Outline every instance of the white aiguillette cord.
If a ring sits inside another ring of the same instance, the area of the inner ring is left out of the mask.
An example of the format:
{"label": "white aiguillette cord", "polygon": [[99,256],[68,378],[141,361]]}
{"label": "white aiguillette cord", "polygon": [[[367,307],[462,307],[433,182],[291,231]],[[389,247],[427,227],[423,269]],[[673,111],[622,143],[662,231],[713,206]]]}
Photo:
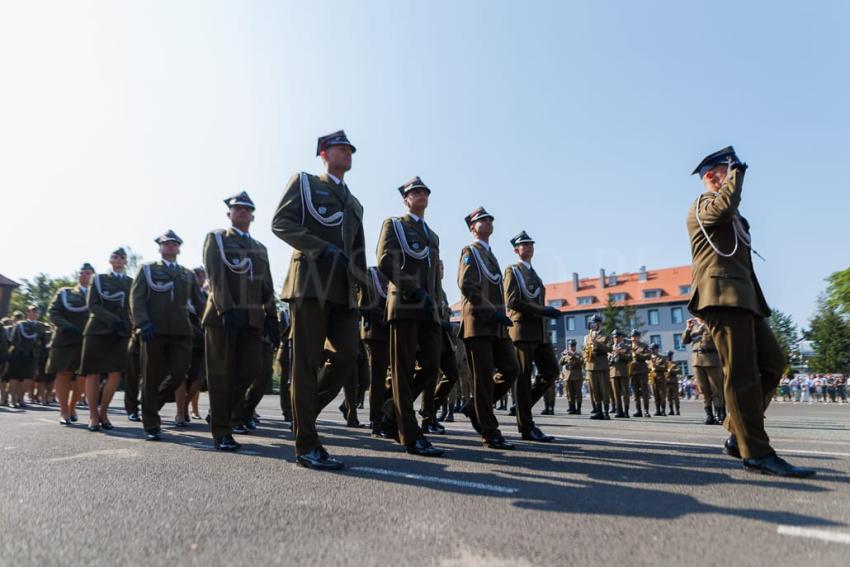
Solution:
{"label": "white aiguillette cord", "polygon": [[470,245],[469,247],[474,257],[479,268],[479,273],[494,285],[501,285],[501,273],[494,274],[490,272],[483,260],[478,249],[475,245]]}
{"label": "white aiguillette cord", "polygon": [[373,283],[376,289],[377,294],[383,299],[387,299],[387,291],[383,287],[380,281],[377,268],[371,267],[369,270]]}
{"label": "white aiguillette cord", "polygon": [[157,283],[153,281],[151,274],[151,264],[144,264],[143,269],[148,286],[150,290],[162,293],[166,292],[170,292],[170,298],[173,302],[174,296],[174,281],[169,281],[165,283]]}
{"label": "white aiguillette cord", "polygon": [[222,234],[225,232],[220,230],[215,232],[215,238],[220,254],[221,259],[224,265],[233,273],[240,275],[249,274],[249,279],[253,282],[253,263],[251,257],[246,257],[238,260],[230,261],[225,254]]}
{"label": "white aiguillette cord", "polygon": [[120,302],[123,308],[126,296],[126,294],[124,291],[120,291],[113,293],[103,292],[102,286],[99,274],[95,276],[94,283],[99,295],[106,301],[113,301]]}
{"label": "white aiguillette cord", "polygon": [[540,296],[541,290],[539,286],[534,293],[530,292],[527,286],[524,278],[521,273],[520,269],[516,266],[512,266],[511,269],[517,281],[522,294],[526,297],[530,299],[535,299]]}
{"label": "white aiguillette cord", "polygon": [[[409,256],[420,261],[427,259],[430,267],[430,247],[426,246],[420,251],[415,251],[410,247],[405,235],[404,228],[400,219],[394,217],[392,220],[394,231],[405,256]],[[405,263],[404,257],[402,260],[402,268],[404,267]]]}
{"label": "white aiguillette cord", "polygon": [[60,293],[60,300],[62,304],[65,309],[71,312],[78,313],[82,313],[88,311],[88,307],[85,303],[80,307],[76,307],[70,304],[67,298],[67,289],[63,289]]}

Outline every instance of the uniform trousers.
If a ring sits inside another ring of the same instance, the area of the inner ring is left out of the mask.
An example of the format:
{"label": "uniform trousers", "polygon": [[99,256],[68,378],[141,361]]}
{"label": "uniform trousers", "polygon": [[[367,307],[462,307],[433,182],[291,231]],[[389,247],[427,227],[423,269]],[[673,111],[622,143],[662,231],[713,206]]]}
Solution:
{"label": "uniform trousers", "polygon": [[[516,416],[517,426],[520,433],[529,433],[535,425],[532,415],[532,408],[554,384],[559,372],[557,360],[551,343],[518,341],[514,343],[519,367],[519,372],[515,384]],[[538,370],[533,385],[531,377],[535,365]]]}
{"label": "uniform trousers", "polygon": [[152,431],[160,428],[161,424],[159,410],[162,406],[163,395],[160,391],[160,387],[169,375],[175,378],[170,382],[176,386],[186,378],[191,361],[192,337],[188,335],[170,335],[156,334],[149,342],[142,342],[140,357],[142,376],[142,420],[145,431]]}
{"label": "uniform trousers", "polygon": [[519,375],[519,364],[514,346],[510,339],[490,336],[477,336],[463,339],[472,375],[472,385],[474,406],[481,434],[485,441],[489,441],[502,436],[493,409],[494,402],[505,396]]}

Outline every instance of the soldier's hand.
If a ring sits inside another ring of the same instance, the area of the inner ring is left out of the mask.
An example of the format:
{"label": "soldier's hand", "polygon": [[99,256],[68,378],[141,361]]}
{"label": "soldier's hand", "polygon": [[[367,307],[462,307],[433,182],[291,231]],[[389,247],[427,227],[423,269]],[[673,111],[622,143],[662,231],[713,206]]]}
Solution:
{"label": "soldier's hand", "polygon": [[230,310],[221,314],[222,325],[223,325],[225,336],[230,337],[238,336],[239,330],[238,320],[234,311]]}
{"label": "soldier's hand", "polygon": [[512,327],[513,323],[509,317],[505,314],[497,311],[495,314],[496,321],[506,327]]}
{"label": "soldier's hand", "polygon": [[330,258],[334,261],[340,264],[343,268],[347,268],[349,264],[349,259],[341,249],[329,243],[321,252],[320,257],[324,259]]}
{"label": "soldier's hand", "polygon": [[544,308],[544,316],[551,318],[559,318],[566,314],[565,313],[552,306],[548,306]]}
{"label": "soldier's hand", "polygon": [[150,342],[154,338],[155,332],[154,324],[150,320],[139,326],[140,336],[143,342]]}

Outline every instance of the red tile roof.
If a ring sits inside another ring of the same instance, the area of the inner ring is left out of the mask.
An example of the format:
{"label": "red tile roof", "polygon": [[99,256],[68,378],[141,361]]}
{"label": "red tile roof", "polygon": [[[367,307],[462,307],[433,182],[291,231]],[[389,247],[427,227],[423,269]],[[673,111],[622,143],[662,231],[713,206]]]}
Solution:
{"label": "red tile roof", "polygon": [[[681,286],[691,286],[692,273],[691,265],[646,271],[646,281],[640,281],[640,272],[616,274],[616,284],[600,288],[600,277],[579,279],[579,289],[575,290],[573,281],[558,282],[545,285],[547,302],[559,299],[565,300],[565,304],[559,308],[563,311],[588,311],[602,309],[607,304],[609,294],[625,293],[625,301],[617,303],[621,305],[638,306],[666,303],[673,301],[688,301],[689,293],[681,294]],[[644,299],[643,290],[660,290],[661,294],[656,298]],[[592,296],[594,299],[592,304],[578,305],[578,297]],[[453,311],[461,308],[459,302],[452,306]],[[610,281],[613,274],[607,274],[606,279]]]}

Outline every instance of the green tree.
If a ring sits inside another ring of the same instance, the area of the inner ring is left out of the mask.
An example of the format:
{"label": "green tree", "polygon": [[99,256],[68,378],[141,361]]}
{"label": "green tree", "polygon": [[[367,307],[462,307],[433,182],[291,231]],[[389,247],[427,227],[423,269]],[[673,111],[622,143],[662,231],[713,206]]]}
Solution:
{"label": "green tree", "polygon": [[850,315],[850,268],[833,273],[827,279],[828,285],[826,293],[826,302],[840,314],[846,317]]}
{"label": "green tree", "polygon": [[75,285],[77,280],[76,275],[63,277],[53,278],[43,273],[39,273],[31,280],[22,277],[20,287],[13,291],[10,300],[10,311],[20,310],[25,312],[29,305],[34,304],[39,307],[42,320],[46,320],[47,309],[52,298],[60,287]]}
{"label": "green tree", "polygon": [[768,322],[786,358],[787,365],[786,370],[787,375],[792,373],[792,365],[800,361],[799,349],[799,345],[801,338],[798,328],[791,316],[779,310],[773,309]]}
{"label": "green tree", "polygon": [[614,330],[618,329],[627,334],[634,328],[640,329],[644,324],[638,319],[636,309],[632,306],[623,305],[615,301],[610,293],[606,304],[601,313],[604,319],[602,327],[603,332],[610,335]]}
{"label": "green tree", "polygon": [[810,327],[805,336],[812,343],[814,354],[809,363],[811,370],[817,373],[850,373],[850,324],[829,302],[825,297],[819,299],[817,311],[810,322]]}

